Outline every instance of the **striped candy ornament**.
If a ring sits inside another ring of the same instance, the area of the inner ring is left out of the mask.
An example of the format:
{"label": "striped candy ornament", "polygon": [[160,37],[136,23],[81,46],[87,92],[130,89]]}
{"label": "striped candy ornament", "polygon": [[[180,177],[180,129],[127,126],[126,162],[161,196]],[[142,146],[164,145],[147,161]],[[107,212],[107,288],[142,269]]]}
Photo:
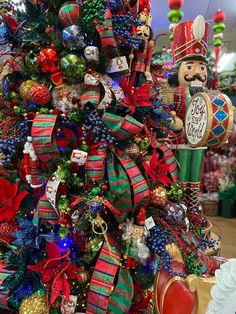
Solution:
{"label": "striped candy ornament", "polygon": [[53,138],[53,132],[55,125],[57,117],[56,115],[52,115],[40,114],[35,116],[32,127],[32,143],[36,154],[40,160],[41,162],[46,163],[53,159],[53,158],[57,158],[60,156],[59,153],[57,146]]}
{"label": "striped candy ornament", "polygon": [[111,252],[111,247],[106,243],[104,243],[95,266],[95,268],[91,279],[90,286],[87,298],[87,303],[86,314],[103,314],[107,313],[107,311],[109,300],[111,294],[114,281],[119,266],[120,260],[120,255],[116,249],[112,248],[113,249]]}
{"label": "striped candy ornament", "polygon": [[141,132],[143,128],[143,124],[142,124],[131,116],[127,114],[124,118],[120,116],[105,112],[107,113],[103,113],[102,120],[107,127],[111,130],[113,136],[115,136],[121,139],[124,139],[140,133]]}

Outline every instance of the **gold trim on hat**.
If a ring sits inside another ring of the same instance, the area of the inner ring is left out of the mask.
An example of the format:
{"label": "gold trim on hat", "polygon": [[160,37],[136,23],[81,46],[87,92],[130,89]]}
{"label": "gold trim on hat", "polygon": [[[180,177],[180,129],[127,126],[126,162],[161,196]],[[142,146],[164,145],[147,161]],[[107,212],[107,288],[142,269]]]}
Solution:
{"label": "gold trim on hat", "polygon": [[[192,47],[195,43],[199,43],[202,47],[205,53],[207,52],[207,46],[205,42],[203,41],[205,40],[197,41],[194,39],[192,39],[192,40],[175,49],[174,52],[175,58],[179,55],[183,53],[185,51]],[[181,49],[183,50],[180,50]]]}

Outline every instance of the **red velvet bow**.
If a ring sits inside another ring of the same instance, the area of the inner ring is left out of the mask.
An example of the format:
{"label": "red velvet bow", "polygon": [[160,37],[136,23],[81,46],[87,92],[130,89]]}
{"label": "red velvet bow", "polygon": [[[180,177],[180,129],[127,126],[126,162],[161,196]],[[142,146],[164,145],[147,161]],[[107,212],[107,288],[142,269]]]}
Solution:
{"label": "red velvet bow", "polygon": [[136,106],[151,106],[152,104],[153,103],[149,100],[155,95],[151,92],[152,84],[148,84],[138,87],[134,87],[134,82],[135,78],[134,74],[131,78],[130,81],[128,80],[129,76],[128,77],[127,75],[122,77],[119,83],[119,84],[122,88],[126,96],[125,95],[124,101],[127,106],[131,109],[131,113],[132,115],[135,111]]}
{"label": "red velvet bow", "polygon": [[70,250],[63,251],[66,252],[63,254],[56,243],[52,242],[47,242],[46,247],[47,258],[42,260],[35,265],[29,265],[28,269],[35,272],[41,273],[41,281],[46,285],[47,293],[51,292],[50,301],[52,305],[58,297],[63,295],[69,302],[70,290],[70,284],[68,279],[80,279],[79,269],[70,262],[69,258]]}
{"label": "red velvet bow", "polygon": [[142,163],[144,168],[145,169],[147,174],[152,180],[157,181],[163,184],[171,184],[172,182],[168,177],[166,174],[169,172],[169,166],[161,161],[162,160],[158,160],[159,155],[157,153],[155,149],[154,148],[152,157],[149,163],[145,162]]}

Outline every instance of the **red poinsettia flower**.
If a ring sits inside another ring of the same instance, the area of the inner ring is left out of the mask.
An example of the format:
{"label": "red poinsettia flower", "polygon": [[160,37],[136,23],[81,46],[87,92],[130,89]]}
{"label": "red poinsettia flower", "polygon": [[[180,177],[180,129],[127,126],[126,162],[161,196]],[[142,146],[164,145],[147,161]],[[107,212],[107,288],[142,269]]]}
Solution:
{"label": "red poinsettia flower", "polygon": [[145,168],[147,174],[152,180],[157,181],[163,184],[171,184],[172,182],[167,175],[167,174],[169,171],[169,166],[161,161],[162,160],[158,160],[159,155],[157,153],[155,149],[154,148],[152,157],[149,163],[145,162],[142,163],[144,168]]}
{"label": "red poinsettia flower", "polygon": [[28,269],[32,271],[37,272],[41,274],[41,281],[46,285],[47,293],[50,294],[50,301],[52,305],[58,297],[63,295],[69,302],[70,290],[70,284],[68,279],[80,279],[79,273],[81,270],[72,264],[69,259],[70,250],[63,251],[59,248],[57,244],[53,242],[47,242],[46,247],[47,258],[42,260],[35,265],[29,265]]}
{"label": "red poinsettia flower", "polygon": [[124,103],[131,109],[131,113],[132,115],[135,111],[136,106],[143,106],[145,107],[153,105],[150,99],[155,95],[152,92],[152,84],[148,84],[138,87],[134,87],[134,84],[135,76],[132,76],[129,81],[129,76],[123,76],[120,81],[119,84],[122,88],[125,94]]}
{"label": "red poinsettia flower", "polygon": [[7,180],[3,178],[0,178],[0,222],[4,221],[8,221],[12,220],[15,216],[20,206],[21,202],[23,199],[28,193],[27,191],[23,191],[19,193],[18,192],[18,182],[17,182],[13,185],[12,183]]}

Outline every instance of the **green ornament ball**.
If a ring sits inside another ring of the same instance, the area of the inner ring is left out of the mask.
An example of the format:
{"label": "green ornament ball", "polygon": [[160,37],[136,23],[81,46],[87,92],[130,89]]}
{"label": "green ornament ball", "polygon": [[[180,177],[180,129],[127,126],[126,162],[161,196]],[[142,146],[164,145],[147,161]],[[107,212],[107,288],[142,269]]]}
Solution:
{"label": "green ornament ball", "polygon": [[179,9],[174,9],[176,10],[172,10],[168,12],[167,16],[170,22],[171,21],[173,23],[178,23],[180,19],[181,20],[184,16],[184,15],[183,11]]}
{"label": "green ornament ball", "polygon": [[61,61],[61,70],[64,78],[71,83],[76,83],[82,81],[86,73],[86,63],[84,58],[76,55],[74,54],[68,54],[62,58]]}
{"label": "green ornament ball", "polygon": [[221,46],[222,45],[222,41],[218,38],[214,40],[214,46],[217,47]]}
{"label": "green ornament ball", "polygon": [[103,190],[99,187],[95,187],[93,188],[92,188],[91,192],[93,195],[97,195],[101,193],[102,191]]}
{"label": "green ornament ball", "polygon": [[149,143],[147,141],[143,140],[141,140],[139,144],[139,147],[141,151],[146,151],[149,145]]}
{"label": "green ornament ball", "polygon": [[60,212],[65,212],[69,206],[69,201],[65,198],[61,198],[58,203],[58,208]]}
{"label": "green ornament ball", "polygon": [[67,180],[70,176],[70,171],[68,167],[58,167],[58,175],[61,181],[62,180]]}
{"label": "green ornament ball", "polygon": [[221,33],[225,28],[225,24],[221,22],[219,23],[217,23],[213,25],[213,31],[218,34],[219,33]]}
{"label": "green ornament ball", "polygon": [[82,143],[79,148],[81,150],[85,152],[88,152],[89,151],[89,147],[86,143]]}
{"label": "green ornament ball", "polygon": [[59,235],[62,239],[67,237],[68,233],[68,228],[66,227],[60,227],[59,231]]}

